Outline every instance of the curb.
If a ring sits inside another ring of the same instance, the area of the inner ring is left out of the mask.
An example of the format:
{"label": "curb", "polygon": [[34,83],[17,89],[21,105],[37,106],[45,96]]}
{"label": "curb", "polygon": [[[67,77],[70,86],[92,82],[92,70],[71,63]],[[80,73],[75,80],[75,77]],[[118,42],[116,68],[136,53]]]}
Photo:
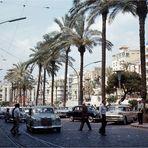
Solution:
{"label": "curb", "polygon": [[137,123],[132,123],[131,126],[138,128],[143,128],[148,129],[148,123],[143,123],[145,124],[140,125]]}

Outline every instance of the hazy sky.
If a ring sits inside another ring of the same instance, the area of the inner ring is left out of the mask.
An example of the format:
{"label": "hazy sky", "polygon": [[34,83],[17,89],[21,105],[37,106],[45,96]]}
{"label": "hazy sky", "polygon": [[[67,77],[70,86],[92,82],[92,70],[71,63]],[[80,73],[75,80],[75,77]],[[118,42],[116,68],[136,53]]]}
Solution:
{"label": "hazy sky", "polygon": [[[21,61],[26,61],[31,53],[30,48],[34,48],[37,42],[42,40],[44,34],[54,30],[57,30],[58,26],[54,22],[54,18],[60,18],[66,14],[72,5],[72,0],[4,0],[0,2],[0,22],[21,17],[27,17],[27,19],[16,22],[10,23],[0,24],[0,69],[2,69],[0,72],[0,81],[6,73],[7,69],[11,68],[13,64],[16,64]],[[107,52],[107,65],[111,65],[112,55],[118,52],[120,47],[124,45],[129,46],[130,49],[139,49],[139,33],[138,18],[134,18],[132,15],[126,14],[119,14],[116,18],[112,24],[107,24],[107,39],[111,41],[114,45],[112,51]],[[93,49],[93,53],[89,54],[86,50],[85,57],[85,65],[91,62],[101,60],[101,47],[97,47]],[[79,54],[76,49],[72,49],[71,55],[75,58],[76,62],[74,64],[75,69],[79,69]],[[101,17],[98,17],[93,27],[101,31]],[[146,29],[145,31],[146,35],[146,41],[148,41],[148,19],[146,19],[146,25],[145,23]],[[87,69],[90,69],[94,66],[100,66],[100,62],[98,65],[94,64],[87,67]],[[59,73],[59,75],[64,74],[64,68],[62,68]],[[73,71],[70,67],[69,70],[71,72]]]}

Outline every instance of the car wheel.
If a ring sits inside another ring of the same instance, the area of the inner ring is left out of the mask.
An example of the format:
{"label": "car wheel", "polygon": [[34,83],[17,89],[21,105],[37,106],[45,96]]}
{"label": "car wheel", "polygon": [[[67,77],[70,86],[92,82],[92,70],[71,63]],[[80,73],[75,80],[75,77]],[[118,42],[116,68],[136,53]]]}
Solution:
{"label": "car wheel", "polygon": [[93,117],[89,116],[88,118],[89,122],[93,122]]}
{"label": "car wheel", "polygon": [[127,125],[128,121],[127,123],[127,117],[124,117],[123,124],[126,125]]}
{"label": "car wheel", "polygon": [[56,128],[56,130],[59,134],[61,132],[61,128]]}
{"label": "car wheel", "polygon": [[70,116],[70,121],[74,122],[74,120],[73,116]]}

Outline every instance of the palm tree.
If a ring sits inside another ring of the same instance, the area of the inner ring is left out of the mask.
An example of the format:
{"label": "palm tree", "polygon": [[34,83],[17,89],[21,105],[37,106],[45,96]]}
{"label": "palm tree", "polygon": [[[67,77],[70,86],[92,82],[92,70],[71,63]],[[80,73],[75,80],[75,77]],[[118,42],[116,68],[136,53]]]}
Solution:
{"label": "palm tree", "polygon": [[[26,90],[30,88],[34,82],[32,75],[31,76],[30,71],[31,70],[27,69],[26,63],[19,63],[17,64],[13,64],[14,66],[14,68],[8,70],[7,75],[6,73],[5,79],[7,79],[7,80],[16,84],[17,84],[17,88],[19,89],[20,98],[23,99],[18,101],[21,101],[22,105],[25,106],[26,99],[25,95],[26,97]],[[23,92],[23,96],[22,94]]]}
{"label": "palm tree", "polygon": [[97,31],[99,30],[94,30],[90,29],[91,24],[86,24],[86,19],[84,15],[80,15],[77,19],[75,23],[74,24],[74,29],[66,28],[64,28],[64,33],[65,39],[62,39],[70,45],[75,45],[77,47],[80,54],[80,75],[79,96],[78,104],[82,104],[83,100],[83,68],[84,54],[87,48],[90,53],[92,52],[92,47],[98,45],[96,44],[100,44],[102,40],[100,37],[101,36],[101,32]]}
{"label": "palm tree", "polygon": [[37,91],[36,94],[36,98],[35,102],[37,102],[34,104],[38,105],[38,101],[40,86],[41,79],[41,75],[43,64],[44,56],[43,58],[41,53],[40,53],[42,49],[43,44],[42,42],[38,42],[35,48],[31,48],[30,50],[34,53],[30,54],[30,58],[31,57],[28,61],[26,61],[27,66],[32,65],[31,67],[31,71],[34,69],[35,65],[38,65],[39,72],[37,73],[39,73],[38,76]]}
{"label": "palm tree", "polygon": [[106,64],[106,47],[107,49],[106,40],[106,26],[107,16],[109,12],[110,2],[111,4],[112,0],[86,0],[82,1],[78,0],[74,0],[74,7],[69,11],[71,11],[71,15],[75,18],[76,17],[82,13],[87,12],[89,12],[88,21],[92,24],[96,18],[97,16],[102,15],[102,70],[101,74],[102,78],[101,77],[102,83],[101,82],[102,93],[102,101],[105,100],[105,93],[106,95],[105,88],[105,82],[106,74],[105,76]]}
{"label": "palm tree", "polygon": [[61,48],[62,47],[54,46],[54,43],[55,45],[58,39],[57,37],[59,34],[59,32],[52,32],[47,34],[46,34],[42,37],[45,39],[44,44],[44,50],[42,51],[42,55],[44,58],[44,65],[47,65],[48,68],[47,69],[48,74],[51,75],[52,80],[51,93],[51,104],[53,107],[53,100],[54,84],[54,77],[56,74],[56,73],[59,69],[63,62],[64,64],[65,62],[65,54]]}
{"label": "palm tree", "polygon": [[133,14],[133,16],[138,16],[139,20],[139,36],[140,42],[139,40],[140,46],[140,51],[141,69],[141,78],[142,76],[141,83],[141,98],[142,96],[143,100],[146,100],[147,89],[146,86],[146,73],[145,56],[145,22],[148,11],[147,0],[117,0],[113,0],[116,2],[112,5],[113,7],[112,12],[110,16],[110,21],[112,21],[118,13],[122,11],[123,13],[125,12],[129,12]]}
{"label": "palm tree", "polygon": [[[65,79],[64,84],[64,88],[63,103],[64,108],[66,106],[67,94],[67,81],[68,67],[68,57],[70,50],[70,46],[66,47],[65,48],[66,57],[65,66],[65,76],[64,80]],[[65,17],[62,17],[62,23],[59,19],[55,18],[57,19],[53,20],[57,23],[61,30],[61,33],[63,31],[64,27],[72,28],[71,21],[70,17],[66,14]]]}

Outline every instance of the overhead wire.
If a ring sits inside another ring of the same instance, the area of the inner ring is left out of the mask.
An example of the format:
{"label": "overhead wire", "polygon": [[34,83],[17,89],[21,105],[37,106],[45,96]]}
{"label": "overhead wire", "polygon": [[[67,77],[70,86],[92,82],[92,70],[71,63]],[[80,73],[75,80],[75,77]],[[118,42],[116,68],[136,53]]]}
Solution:
{"label": "overhead wire", "polygon": [[[15,37],[19,28],[19,22],[17,22],[16,27],[13,34],[12,38],[8,46],[8,50],[10,50],[13,45],[13,43],[15,39]],[[22,17],[24,13],[25,7],[27,4],[27,0],[25,0],[22,11],[19,17]],[[12,54],[11,53],[11,55],[12,55]]]}

